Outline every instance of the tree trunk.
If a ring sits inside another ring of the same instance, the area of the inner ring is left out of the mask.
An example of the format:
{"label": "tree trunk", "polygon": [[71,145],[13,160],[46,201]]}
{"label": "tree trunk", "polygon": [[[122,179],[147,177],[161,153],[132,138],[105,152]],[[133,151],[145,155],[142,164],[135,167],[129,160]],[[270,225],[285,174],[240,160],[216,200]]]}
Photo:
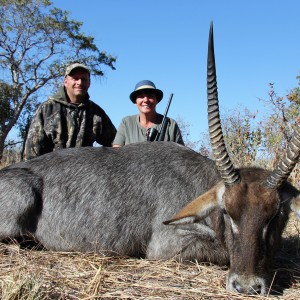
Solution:
{"label": "tree trunk", "polygon": [[0,165],[2,162],[4,149],[4,145],[5,139],[5,138],[7,138],[2,135],[0,135]]}

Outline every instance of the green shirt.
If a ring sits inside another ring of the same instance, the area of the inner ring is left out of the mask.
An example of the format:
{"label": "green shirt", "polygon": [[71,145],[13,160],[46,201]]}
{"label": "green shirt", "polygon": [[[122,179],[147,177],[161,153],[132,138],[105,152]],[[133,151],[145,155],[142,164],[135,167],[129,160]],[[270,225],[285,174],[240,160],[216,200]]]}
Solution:
{"label": "green shirt", "polygon": [[[133,143],[143,142],[147,140],[146,135],[146,128],[141,126],[139,120],[139,115],[128,116],[123,118],[119,127],[115,138],[113,143],[122,146],[127,145]],[[164,141],[170,141],[178,143],[184,145],[184,144],[180,130],[175,120],[168,118],[168,123],[166,131],[164,138]],[[160,130],[161,124],[163,119],[163,115],[157,113],[157,124],[153,128]]]}

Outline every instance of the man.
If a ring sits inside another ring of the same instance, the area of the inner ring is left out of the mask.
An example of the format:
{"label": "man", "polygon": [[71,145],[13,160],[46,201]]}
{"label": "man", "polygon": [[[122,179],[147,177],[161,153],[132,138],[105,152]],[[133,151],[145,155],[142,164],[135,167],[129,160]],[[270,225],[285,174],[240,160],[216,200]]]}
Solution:
{"label": "man", "polygon": [[90,146],[95,142],[104,146],[110,146],[116,134],[116,129],[103,109],[89,99],[88,90],[90,86],[90,70],[84,65],[75,62],[66,68],[64,80],[64,86],[61,87],[56,94],[40,105],[32,121],[25,144],[24,159],[27,160],[37,156],[63,148]]}
{"label": "man", "polygon": [[[133,143],[142,142],[148,140],[152,140],[149,136],[150,129],[155,129],[158,131],[161,127],[163,119],[163,115],[156,113],[156,105],[163,99],[163,92],[157,88],[153,82],[148,80],[144,80],[137,83],[134,91],[130,94],[129,98],[137,107],[139,111],[139,114],[125,117],[122,120],[113,143],[113,147],[118,147]],[[167,128],[163,140],[166,141],[172,141],[184,145],[184,144],[180,130],[176,122],[172,119],[168,118]]]}

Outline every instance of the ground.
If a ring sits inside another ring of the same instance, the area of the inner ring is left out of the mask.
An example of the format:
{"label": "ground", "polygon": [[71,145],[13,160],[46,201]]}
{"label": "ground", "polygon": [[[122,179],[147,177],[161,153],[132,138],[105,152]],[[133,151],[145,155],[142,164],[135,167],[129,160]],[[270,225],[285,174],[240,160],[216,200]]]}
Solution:
{"label": "ground", "polygon": [[179,263],[173,260],[163,261],[153,261],[140,259],[104,257],[96,254],[69,253],[55,252],[37,249],[23,249],[19,244],[13,243],[0,244],[0,294],[2,300],[23,299],[158,299],[182,299],[186,300],[195,299],[268,299],[272,298],[290,300],[298,300],[300,293],[300,222],[292,214],[284,234],[283,245],[274,266],[275,273],[272,288],[268,297],[250,297],[226,291],[225,286],[227,269],[212,265],[197,263]]}

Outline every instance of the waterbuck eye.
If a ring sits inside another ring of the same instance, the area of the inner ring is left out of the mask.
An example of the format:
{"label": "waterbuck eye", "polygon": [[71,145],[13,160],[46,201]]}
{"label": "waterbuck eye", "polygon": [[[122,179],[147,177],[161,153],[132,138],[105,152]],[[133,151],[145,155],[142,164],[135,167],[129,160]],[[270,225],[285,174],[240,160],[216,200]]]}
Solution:
{"label": "waterbuck eye", "polygon": [[237,225],[232,219],[231,217],[230,219],[231,223],[231,227],[234,234],[238,234],[239,233],[239,229]]}
{"label": "waterbuck eye", "polygon": [[262,237],[264,241],[267,239],[267,235],[269,230],[270,223],[276,218],[277,219],[284,215],[283,209],[282,205],[274,214],[264,227],[262,233]]}
{"label": "waterbuck eye", "polygon": [[265,242],[267,234],[268,230],[268,225],[270,224],[268,224],[263,228],[262,237]]}
{"label": "waterbuck eye", "polygon": [[223,209],[221,210],[223,215],[227,222],[228,221],[230,222],[227,224],[230,224],[231,229],[234,234],[239,234],[239,229],[237,225],[228,213],[226,209],[225,208],[221,208]]}

